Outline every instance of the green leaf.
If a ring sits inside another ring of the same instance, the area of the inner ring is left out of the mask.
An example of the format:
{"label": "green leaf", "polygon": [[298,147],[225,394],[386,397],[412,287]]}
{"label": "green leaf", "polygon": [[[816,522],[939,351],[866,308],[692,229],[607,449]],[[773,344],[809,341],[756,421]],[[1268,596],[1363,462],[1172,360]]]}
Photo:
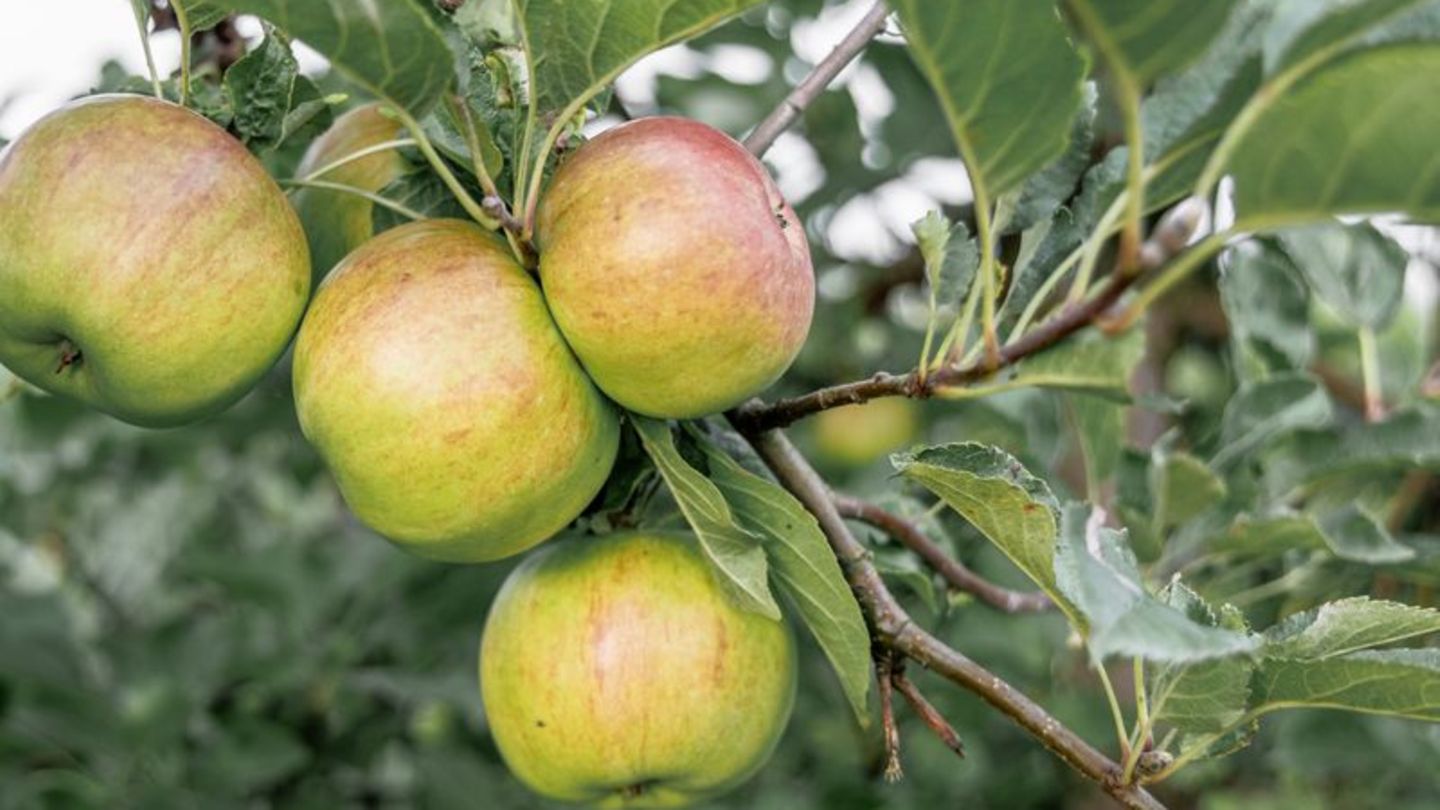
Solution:
{"label": "green leaf", "polygon": [[1346,476],[1367,475],[1421,468],[1440,469],[1440,406],[1430,403],[1421,403],[1393,413],[1383,422],[1352,425],[1342,432],[1304,430],[1279,443],[1266,457],[1265,473],[1268,487],[1274,492],[1287,492],[1296,487]]}
{"label": "green leaf", "polygon": [[899,15],[914,60],[938,96],[970,176],[977,203],[985,206],[1060,155],[1066,148],[1073,121],[1083,99],[1084,62],[1069,45],[1063,25],[1051,3],[1004,0],[972,0],[962,3],[927,0],[888,0]]}
{"label": "green leaf", "polygon": [[570,119],[625,69],[640,58],[663,47],[694,37],[757,4],[762,0],[515,0],[519,13],[519,25],[530,59],[532,101],[542,119],[553,115],[558,127]]}
{"label": "green leaf", "polygon": [[1054,562],[1057,585],[1085,619],[1088,649],[1097,660],[1115,655],[1134,656],[1156,661],[1193,662],[1244,653],[1258,647],[1258,641],[1242,632],[1197,622],[1189,615],[1156,599],[1145,588],[1134,556],[1123,533],[1101,526],[1085,504],[1068,504],[1062,511],[1061,527]]}
{"label": "green leaf", "polygon": [[[191,33],[204,31],[217,25],[228,16],[229,12],[219,6],[215,0],[170,0],[172,6],[179,6],[185,9]],[[137,0],[142,3],[146,0]]]}
{"label": "green leaf", "polygon": [[[1249,701],[1251,677],[1256,665],[1249,656],[1237,655],[1189,664],[1165,666],[1157,670],[1149,692],[1154,722],[1167,724],[1189,734],[1215,734],[1223,731],[1241,720]],[[1249,632],[1243,616],[1235,607],[1227,606],[1218,612],[1182,583],[1176,581],[1167,586],[1161,597],[1165,604],[1204,626],[1227,629],[1239,633]]]}
{"label": "green leaf", "polygon": [[337,70],[376,96],[387,100],[417,116],[424,115],[453,81],[454,58],[440,29],[416,0],[329,0],[320,3],[307,0],[207,0],[208,5],[231,12],[254,14],[263,17],[295,39],[299,39],[325,56]]}
{"label": "green leaf", "polygon": [[1254,380],[1276,372],[1295,371],[1307,368],[1315,350],[1315,336],[1310,326],[1308,292],[1295,266],[1288,256],[1264,240],[1247,240],[1222,254],[1219,264],[1221,270],[1220,289],[1222,302],[1232,328],[1231,338],[1241,379]]}
{"label": "green leaf", "polygon": [[1320,551],[1328,548],[1323,534],[1311,516],[1290,513],[1261,516],[1239,515],[1223,534],[1215,538],[1211,546],[1215,551],[1245,555],[1270,556],[1293,550]]}
{"label": "green leaf", "polygon": [[760,538],[738,524],[721,490],[681,456],[667,422],[631,414],[630,418],[648,453],[696,535],[702,548],[731,595],[746,609],[777,620],[782,617],[767,582],[768,562]]}
{"label": "green leaf", "polygon": [[870,639],[863,615],[834,554],[814,518],[794,496],[775,483],[745,470],[739,463],[707,441],[701,444],[709,463],[710,478],[728,502],[741,526],[764,539],[772,577],[783,592],[788,595],[833,667],[859,723],[868,724],[868,696],[871,668]]}
{"label": "green leaf", "polygon": [[296,139],[305,144],[322,134],[333,124],[333,109],[346,97],[342,94],[322,95],[316,84],[307,77],[299,76],[296,81],[291,98],[291,107],[282,120],[280,134],[271,149],[276,149]]}
{"label": "green leaf", "polygon": [[1150,487],[1154,497],[1154,524],[1160,531],[1183,524],[1224,499],[1228,490],[1223,480],[1212,472],[1202,461],[1187,453],[1170,451],[1158,444],[1152,453],[1150,469]]}
{"label": "green leaf", "polygon": [[468,39],[483,46],[517,43],[519,35],[515,4],[510,0],[467,0],[453,13],[452,20]]}
{"label": "green leaf", "polygon": [[1275,556],[1291,550],[1312,551],[1326,551],[1340,558],[1367,564],[1383,564],[1406,560],[1414,556],[1414,550],[1398,542],[1369,514],[1355,505],[1348,505],[1323,516],[1284,513],[1257,517],[1243,515],[1237,518],[1222,537],[1216,539],[1212,547],[1217,551],[1263,556]]}
{"label": "green leaf", "polygon": [[1118,401],[1128,401],[1129,378],[1143,356],[1145,349],[1143,330],[1132,330],[1113,338],[1097,334],[1090,334],[1066,341],[1054,348],[1026,359],[1016,366],[1008,381],[997,384],[1009,389],[1030,386],[1061,389],[1101,396]]}
{"label": "green leaf", "polygon": [[[1250,0],[1240,3],[1208,50],[1196,61],[1179,73],[1162,78],[1140,106],[1147,165],[1147,208],[1166,204],[1189,194],[1224,131],[1254,93],[1262,78],[1259,54],[1262,36],[1270,19],[1273,3],[1263,0]],[[1103,176],[1106,184],[1097,196],[1107,207],[1123,187],[1124,152],[1117,150],[1115,167]]]}
{"label": "green leaf", "polygon": [[1162,74],[1175,71],[1197,58],[1221,30],[1237,0],[1210,0],[1197,4],[1189,0],[1066,0],[1066,4],[1081,31],[1093,45],[1113,71],[1121,72],[1140,90]]}
{"label": "green leaf", "polygon": [[[464,219],[468,217],[453,193],[435,173],[422,167],[412,170],[398,176],[379,191],[379,195],[426,217],[439,219],[450,218]],[[373,232],[377,234],[413,221],[409,217],[380,205],[374,205],[372,209]]]}
{"label": "green leaf", "polygon": [[1154,452],[1147,454],[1124,446],[1117,461],[1114,504],[1117,515],[1128,531],[1131,545],[1140,560],[1152,563],[1161,556],[1166,538],[1155,526],[1154,496],[1152,490]]}
{"label": "green leaf", "polygon": [[1020,251],[1015,262],[1008,293],[999,314],[1000,330],[1010,331],[1053,273],[1073,250],[1079,246],[1086,233],[1068,208],[1060,208],[1052,219],[1031,226],[1022,233]]}
{"label": "green leaf", "polygon": [[1282,434],[1303,428],[1312,428],[1329,424],[1334,416],[1329,398],[1318,382],[1305,375],[1289,374],[1242,386],[1227,404],[1222,421],[1222,447],[1211,461],[1212,466],[1221,469]]}
{"label": "green leaf", "polygon": [[1398,542],[1373,514],[1359,505],[1351,503],[1320,518],[1320,528],[1330,549],[1341,558],[1369,564],[1382,564],[1402,562],[1415,558],[1414,550]]}
{"label": "green leaf", "polygon": [[[512,172],[503,171],[507,164],[516,170],[525,117],[526,68],[518,47],[500,47],[487,51],[472,47],[469,56],[469,70],[465,77],[464,94],[480,145],[484,165],[503,195],[509,195],[512,184]],[[466,144],[461,122],[455,121],[449,105],[441,105],[426,119],[427,129],[447,134],[452,147]],[[465,147],[463,164],[468,166],[472,163]],[[509,0],[495,0],[508,4]]]}
{"label": "green leaf", "polygon": [[1231,152],[1227,166],[1235,181],[1237,228],[1259,230],[1324,219],[1342,213],[1402,212],[1420,220],[1440,221],[1440,167],[1430,134],[1440,128],[1440,106],[1432,102],[1440,93],[1440,46],[1420,44],[1384,47],[1343,57],[1315,72],[1261,111]]}
{"label": "green leaf", "polygon": [[1193,71],[1175,77],[1173,82],[1162,82],[1156,92],[1142,104],[1142,127],[1146,134],[1147,168],[1147,209],[1166,204],[1190,194],[1228,125],[1234,120],[1260,83],[1261,75],[1258,58],[1250,50],[1227,49],[1215,59],[1216,66],[1203,62]]}
{"label": "green leaf", "polygon": [[[1239,751],[1249,746],[1260,731],[1258,720],[1249,719],[1220,735],[1210,734],[1187,734],[1182,737],[1179,748],[1182,755],[1189,755],[1196,759],[1209,759],[1222,757]],[[1195,754],[1198,749],[1201,753]]]}
{"label": "green leaf", "polygon": [[936,584],[934,571],[912,553],[906,550],[892,547],[875,549],[874,554],[875,569],[885,577],[899,581],[916,594],[928,609],[937,615],[942,613],[946,606],[942,605]]}
{"label": "green leaf", "polygon": [[1251,713],[1256,715],[1288,708],[1327,708],[1367,713],[1398,716],[1440,722],[1440,649],[1367,651],[1317,660],[1265,659],[1254,678]]}
{"label": "green leaf", "polygon": [[1263,52],[1266,74],[1273,74],[1292,66],[1326,48],[1331,48],[1357,38],[1359,33],[1415,7],[1427,4],[1430,0],[1345,0],[1341,2],[1316,2],[1310,0],[1277,3],[1274,18],[1265,28]]}
{"label": "green leaf", "polygon": [[1268,657],[1301,660],[1318,660],[1335,657],[1440,631],[1440,611],[1362,597],[1355,597],[1331,602],[1312,610],[1290,616],[1264,633],[1265,643],[1262,654]]}
{"label": "green leaf", "polygon": [[932,211],[911,226],[924,262],[932,315],[939,317],[943,313],[953,316],[970,287],[980,263],[979,248],[962,221],[952,224],[941,211]]}
{"label": "green leaf", "polygon": [[1125,408],[1119,403],[1097,397],[1065,394],[1061,400],[1067,414],[1072,421],[1085,465],[1087,490],[1093,495],[1100,493],[1104,484],[1114,475],[1124,445],[1125,431]]}
{"label": "green leaf", "polygon": [[1337,222],[1324,222],[1284,229],[1276,234],[1279,242],[1303,274],[1318,297],[1332,308],[1353,328],[1366,327],[1377,331],[1387,327],[1397,310],[1403,293],[1405,271],[1409,256],[1403,247],[1365,222],[1348,225]]}
{"label": "green leaf", "polygon": [[996,448],[975,443],[959,443],[931,447],[892,456],[892,463],[901,474],[927,488],[968,521],[1056,602],[1067,615],[1078,621],[1079,614],[1055,584],[1055,562],[1058,506],[1046,483],[1030,474],[1015,458]]}
{"label": "green leaf", "polygon": [[1037,224],[1051,219],[1065,202],[1074,194],[1078,183],[1091,162],[1091,151],[1094,147],[1097,94],[1093,83],[1086,83],[1081,106],[1072,123],[1068,146],[1061,155],[1027,178],[1021,185],[1001,196],[998,201],[995,228],[997,233],[1021,232]]}
{"label": "green leaf", "polygon": [[292,772],[304,772],[311,760],[311,751],[290,727],[264,719],[243,717],[237,721],[214,725],[213,737],[202,755],[196,758],[197,779],[216,782],[238,792],[279,781]]}
{"label": "green leaf", "polygon": [[309,79],[300,75],[299,67],[287,40],[270,28],[262,43],[235,62],[225,73],[223,83],[233,114],[231,127],[251,149],[274,149],[298,131],[324,128],[330,123],[329,105]]}

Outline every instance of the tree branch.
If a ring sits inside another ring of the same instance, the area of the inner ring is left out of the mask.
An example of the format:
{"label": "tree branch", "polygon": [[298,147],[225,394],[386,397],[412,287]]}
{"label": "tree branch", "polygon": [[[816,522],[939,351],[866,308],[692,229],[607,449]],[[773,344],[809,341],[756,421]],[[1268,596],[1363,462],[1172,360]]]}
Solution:
{"label": "tree branch", "polygon": [[[1099,320],[1139,278],[1141,274],[1116,272],[1111,274],[1099,292],[1087,299],[1067,304],[1053,317],[999,349],[997,357],[982,357],[967,365],[942,367],[923,378],[915,371],[899,375],[881,372],[867,379],[819,389],[811,393],[766,404],[757,400],[741,406],[736,413],[736,425],[743,432],[752,433],[786,426],[821,411],[844,405],[862,404],[873,399],[890,396],[927,398],[942,390],[976,382],[1053,346],[1067,337]],[[1199,223],[1203,203],[1188,201],[1171,210],[1142,248],[1140,256],[1142,267],[1148,270],[1160,267],[1182,251]]]}
{"label": "tree branch", "polygon": [[767,151],[776,139],[793,125],[803,112],[828,86],[843,69],[854,60],[872,39],[884,29],[889,10],[884,0],[878,0],[860,22],[791,92],[743,141],[743,145],[753,154],[758,156]]}
{"label": "tree branch", "polygon": [[863,522],[887,533],[919,556],[953,587],[972,595],[994,608],[1007,613],[1024,613],[1041,612],[1053,609],[1053,602],[1044,593],[1013,591],[989,582],[950,556],[913,523],[878,506],[849,496],[836,495],[833,499],[837,509],[842,516]]}
{"label": "tree branch", "polygon": [[885,756],[883,778],[888,782],[898,782],[904,777],[900,759],[900,747],[898,727],[894,712],[893,698],[894,686],[893,678],[896,664],[896,656],[890,649],[882,647],[876,650],[875,661],[877,687],[879,695]]}
{"label": "tree branch", "polygon": [[892,666],[891,680],[894,687],[905,699],[911,708],[943,743],[963,759],[965,755],[963,742],[956,731],[934,706],[925,697],[905,673],[903,659]]}
{"label": "tree branch", "polygon": [[875,642],[911,659],[977,695],[1020,725],[1070,766],[1092,780],[1125,807],[1141,810],[1164,810],[1164,806],[1139,786],[1122,784],[1122,768],[1053,717],[1044,708],[989,671],[919,627],[888,590],[864,546],[853,536],[836,506],[827,485],[781,431],[771,430],[746,437],[780,482],[816,517],[865,613]]}
{"label": "tree branch", "polygon": [[[780,482],[817,520],[863,609],[875,643],[920,664],[977,695],[1014,720],[1069,765],[1092,780],[1124,806],[1138,810],[1166,810],[1141,786],[1121,784],[1122,768],[1061,723],[1040,706],[996,676],[917,626],[884,584],[865,547],[854,536],[837,508],[827,484],[779,429],[749,429],[745,437]],[[744,145],[758,158],[775,139],[883,26],[887,11],[883,3],[878,3],[846,38],[747,139]],[[745,422],[742,411],[765,407],[756,400],[726,414],[732,425],[740,429]],[[1113,293],[1117,299],[1123,287]]]}

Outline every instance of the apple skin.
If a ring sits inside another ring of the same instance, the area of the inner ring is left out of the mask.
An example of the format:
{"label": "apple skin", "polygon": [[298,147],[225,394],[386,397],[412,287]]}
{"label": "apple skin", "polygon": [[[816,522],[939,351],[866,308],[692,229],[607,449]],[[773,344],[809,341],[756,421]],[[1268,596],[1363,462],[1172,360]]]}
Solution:
{"label": "apple skin", "polygon": [[608,807],[676,807],[718,795],[743,783],[767,761],[788,721],[796,688],[796,648],[787,625],[741,609],[724,593],[689,535],[638,532],[569,539],[551,544],[525,560],[507,579],[491,608],[481,644],[480,685],[489,728],[510,770],[533,790],[547,797]]}
{"label": "apple skin", "polygon": [[790,365],[807,336],[814,306],[814,277],[804,228],[760,163],[723,132],[682,118],[657,117],[637,120],[606,131],[583,146],[561,166],[540,203],[537,236],[542,284],[558,325],[600,388],[626,409],[658,418],[695,418],[730,408],[775,382]]}
{"label": "apple skin", "polygon": [[850,467],[860,467],[871,463],[916,441],[921,431],[918,405],[905,398],[881,398],[862,404],[844,406],[823,411],[812,420],[816,448],[822,457],[839,465]]}
{"label": "apple skin", "polygon": [[[307,233],[316,283],[341,260],[373,235],[373,203],[358,195],[325,189],[301,188],[293,195],[294,204]],[[371,103],[352,110],[339,117],[325,133],[311,144],[295,174],[302,178],[317,170],[359,151],[398,138],[402,128],[397,122],[381,113],[381,103]],[[396,149],[367,156],[335,169],[316,179],[352,186],[365,191],[379,192],[404,172],[407,165]]]}
{"label": "apple skin", "polygon": [[284,194],[241,144],[203,117],[168,102],[140,96],[102,95],[73,102],[41,119],[0,155],[0,362],[38,388],[80,400],[123,421],[147,427],[175,426],[214,414],[245,395],[282,353],[298,325],[310,292],[310,263],[304,233]]}
{"label": "apple skin", "polygon": [[613,464],[619,445],[619,416],[588,379],[555,328],[536,283],[513,259],[502,241],[472,224],[453,220],[427,220],[385,231],[349,255],[328,277],[317,292],[297,338],[293,370],[296,407],[302,431],[328,463],[351,510],[372,529],[420,556],[452,562],[477,562],[509,557],[542,542],[577,517],[601,488]]}

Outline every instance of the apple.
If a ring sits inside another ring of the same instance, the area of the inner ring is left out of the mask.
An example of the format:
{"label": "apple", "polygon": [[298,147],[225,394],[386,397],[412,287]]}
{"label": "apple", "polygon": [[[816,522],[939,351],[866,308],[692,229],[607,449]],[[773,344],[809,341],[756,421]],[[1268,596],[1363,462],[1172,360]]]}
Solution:
{"label": "apple", "polygon": [[881,398],[862,404],[844,406],[823,411],[815,416],[813,426],[816,448],[822,457],[840,465],[856,467],[868,464],[916,441],[920,431],[918,408],[913,401],[901,398]]}
{"label": "apple", "polygon": [[174,426],[216,413],[245,394],[282,353],[298,325],[310,292],[310,263],[304,233],[284,194],[241,144],[205,118],[169,102],[141,96],[100,95],[73,102],[42,118],[0,154],[0,362],[38,388],[79,400],[127,422],[150,427]]}
{"label": "apple", "polygon": [[[355,194],[319,188],[300,188],[292,198],[308,235],[315,280],[320,279],[343,258],[373,235],[373,202]],[[396,121],[382,113],[380,103],[371,103],[349,111],[336,120],[329,130],[311,144],[295,174],[302,178],[360,151],[396,139],[402,129]],[[372,154],[342,165],[315,179],[351,186],[364,191],[379,192],[404,172],[406,163],[397,150],[391,149]]]}
{"label": "apple", "polygon": [[507,557],[544,541],[579,515],[601,488],[613,464],[619,445],[619,415],[587,378],[552,322],[536,282],[515,262],[504,242],[473,224],[452,220],[427,220],[385,231],[349,255],[320,286],[297,337],[293,370],[296,407],[302,431],[327,462],[348,505],[363,522],[396,543],[426,558],[457,562],[479,562]]}
{"label": "apple", "polygon": [[738,608],[723,591],[690,535],[627,533],[564,540],[541,549],[512,572],[493,603],[482,637],[479,667],[482,698],[490,731],[509,769],[530,788],[547,797],[611,807],[675,807],[715,796],[742,783],[766,762],[788,722],[795,692],[796,648],[785,624]]}
{"label": "apple", "polygon": [[725,410],[769,386],[788,368],[807,336],[814,305],[814,278],[804,228],[760,163],[728,136],[706,125],[680,118],[660,117],[639,120],[610,129],[584,145],[560,167],[539,206],[537,235],[542,283],[556,322],[596,383],[616,402],[635,412],[661,418],[694,418]]}

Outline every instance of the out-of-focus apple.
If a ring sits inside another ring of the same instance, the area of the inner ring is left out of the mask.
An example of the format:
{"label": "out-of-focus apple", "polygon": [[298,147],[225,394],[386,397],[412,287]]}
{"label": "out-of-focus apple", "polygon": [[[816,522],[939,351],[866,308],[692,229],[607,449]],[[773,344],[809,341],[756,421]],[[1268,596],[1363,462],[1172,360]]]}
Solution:
{"label": "out-of-focus apple", "polygon": [[878,399],[864,404],[839,407],[821,412],[813,419],[816,448],[822,457],[835,463],[853,466],[865,465],[916,441],[920,430],[917,404],[907,399],[891,397]]}

